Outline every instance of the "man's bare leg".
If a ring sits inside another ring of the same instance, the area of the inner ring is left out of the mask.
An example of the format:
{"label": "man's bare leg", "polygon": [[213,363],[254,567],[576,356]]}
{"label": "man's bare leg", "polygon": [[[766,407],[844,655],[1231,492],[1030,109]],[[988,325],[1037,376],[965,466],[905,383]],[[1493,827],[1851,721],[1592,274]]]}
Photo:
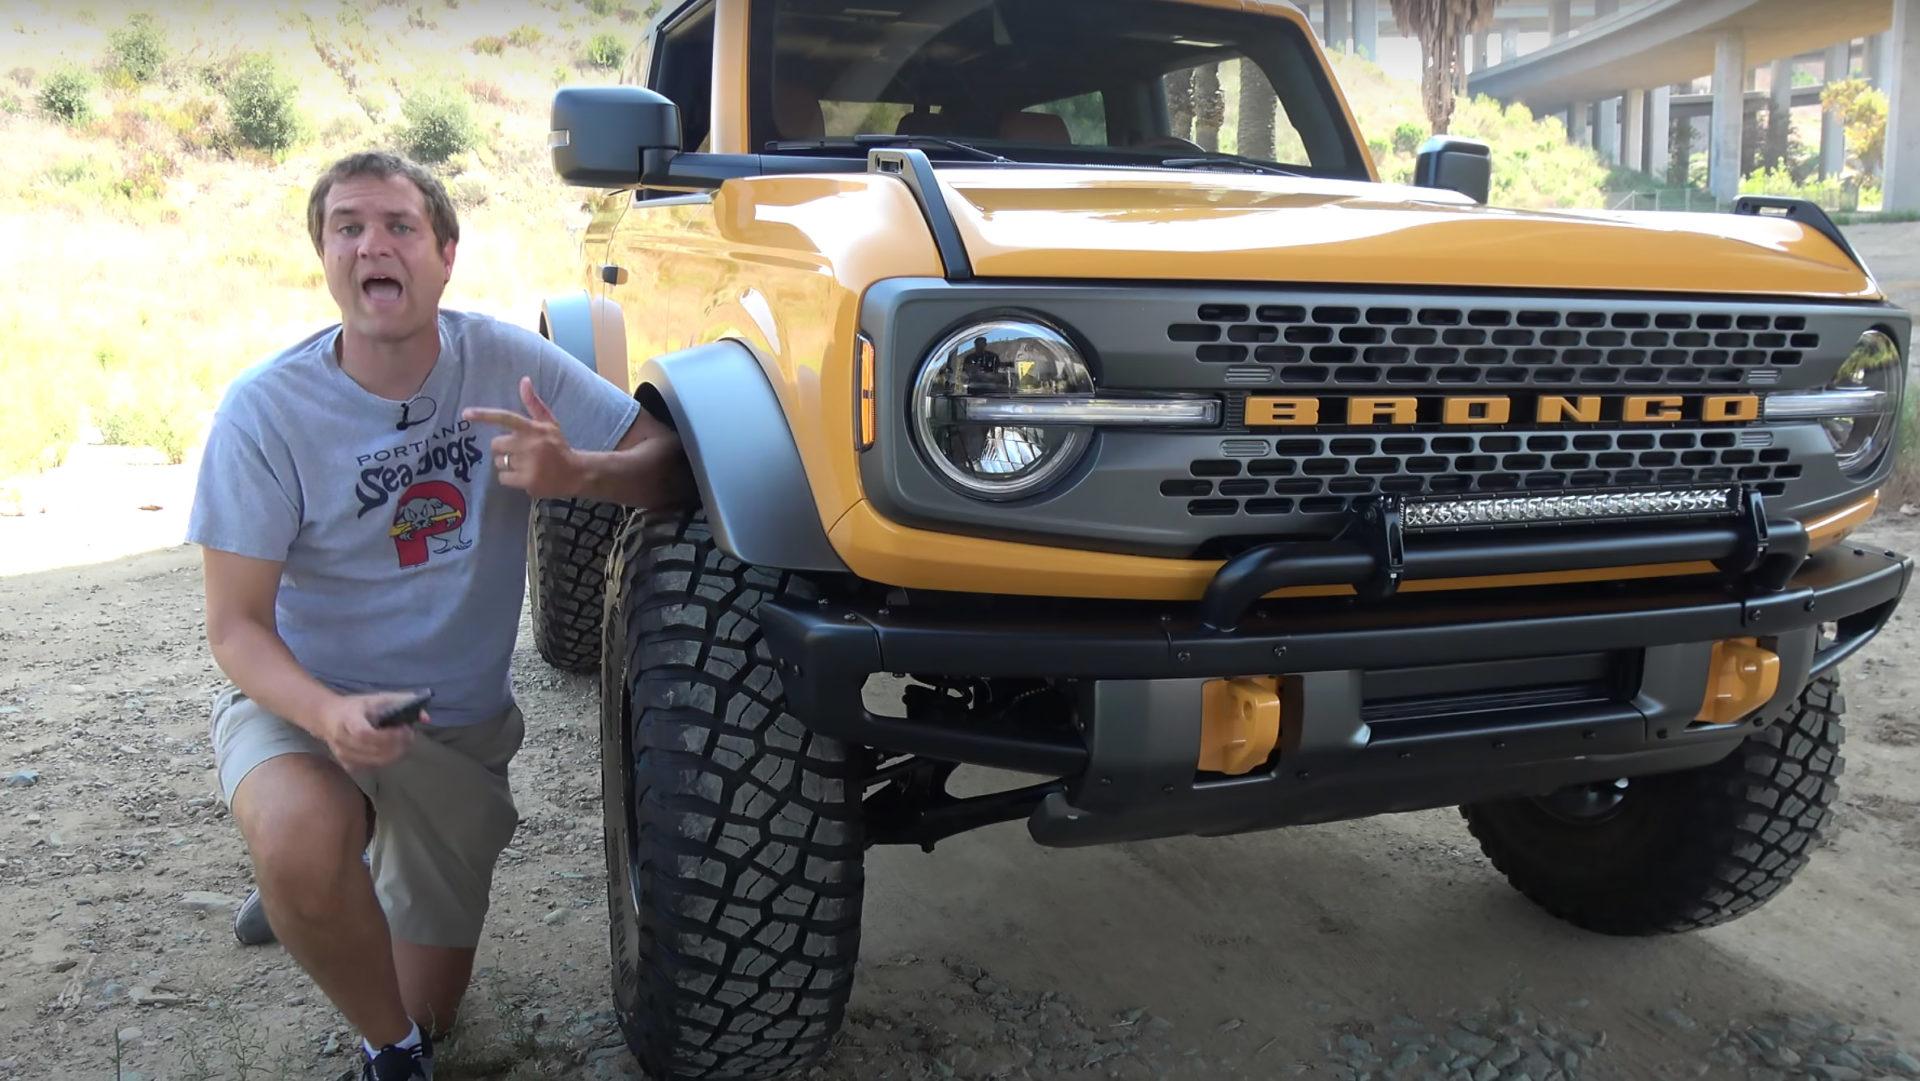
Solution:
{"label": "man's bare leg", "polygon": [[470,982],[476,955],[475,948],[425,946],[394,939],[393,956],[406,1013],[437,1042],[453,1031],[461,1001]]}
{"label": "man's bare leg", "polygon": [[259,888],[277,938],[353,1026],[376,1047],[405,1040],[412,1028],[400,991],[388,927],[361,856],[368,830],[364,795],[339,766],[312,754],[288,754],[273,758],[252,769],[233,795],[233,813],[250,850]]}

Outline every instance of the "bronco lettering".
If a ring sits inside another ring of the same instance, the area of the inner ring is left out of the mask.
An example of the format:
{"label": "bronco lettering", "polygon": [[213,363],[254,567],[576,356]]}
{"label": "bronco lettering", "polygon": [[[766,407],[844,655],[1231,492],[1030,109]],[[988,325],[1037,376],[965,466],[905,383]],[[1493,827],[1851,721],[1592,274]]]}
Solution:
{"label": "bronco lettering", "polygon": [[1434,424],[1449,426],[1497,426],[1512,423],[1551,425],[1613,422],[1639,424],[1690,421],[1714,424],[1752,422],[1760,417],[1760,398],[1752,394],[1697,396],[1672,395],[1568,396],[1544,395],[1305,397],[1255,395],[1246,399],[1245,422],[1249,428],[1318,426],[1324,417],[1344,417],[1348,426],[1371,427]]}

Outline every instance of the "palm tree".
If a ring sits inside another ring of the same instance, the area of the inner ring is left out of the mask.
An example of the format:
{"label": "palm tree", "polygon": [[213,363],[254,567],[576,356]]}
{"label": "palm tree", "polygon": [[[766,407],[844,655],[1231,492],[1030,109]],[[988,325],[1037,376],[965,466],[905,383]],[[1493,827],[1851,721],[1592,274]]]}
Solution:
{"label": "palm tree", "polygon": [[1238,139],[1237,152],[1242,155],[1270,159],[1274,153],[1274,134],[1277,101],[1275,93],[1260,66],[1248,57],[1239,61],[1240,77]]}
{"label": "palm tree", "polygon": [[1495,0],[1391,0],[1393,13],[1402,32],[1417,38],[1422,46],[1422,85],[1424,106],[1434,133],[1447,133],[1456,97],[1463,87],[1461,46],[1464,35],[1483,29],[1492,21]]}
{"label": "palm tree", "polygon": [[1221,88],[1218,64],[1207,64],[1196,70],[1193,82],[1193,98],[1195,122],[1195,142],[1208,151],[1219,151],[1219,134],[1225,118],[1225,99]]}
{"label": "palm tree", "polygon": [[1190,136],[1194,109],[1192,82],[1195,75],[1193,69],[1184,69],[1164,77],[1166,88],[1171,134],[1184,140]]}

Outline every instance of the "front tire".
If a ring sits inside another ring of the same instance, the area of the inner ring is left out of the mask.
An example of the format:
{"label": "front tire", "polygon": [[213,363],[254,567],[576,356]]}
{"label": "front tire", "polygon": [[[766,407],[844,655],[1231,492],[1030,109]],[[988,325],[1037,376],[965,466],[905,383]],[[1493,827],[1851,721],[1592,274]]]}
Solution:
{"label": "front tire", "polygon": [[631,1051],[655,1081],[748,1081],[800,1072],[823,1054],[841,1024],[857,956],[863,887],[860,787],[846,744],[813,733],[787,710],[779,677],[759,629],[756,610],[768,598],[811,594],[804,579],[743,565],[717,549],[701,512],[635,513],[619,531],[610,567],[602,668],[602,757],[613,985],[618,1015]]}
{"label": "front tire", "polygon": [[1828,820],[1842,766],[1843,702],[1835,675],[1818,676],[1791,706],[1718,763],[1679,772],[1633,779],[1622,787],[1597,786],[1544,799],[1516,799],[1465,806],[1462,813],[1485,854],[1518,890],[1552,914],[1581,927],[1608,934],[1635,935],[1689,931],[1725,922],[1755,910],[1780,892],[1804,865]]}
{"label": "front tire", "polygon": [[595,671],[600,655],[607,563],[615,535],[627,511],[618,504],[581,499],[542,499],[534,502],[529,522],[527,568],[528,594],[534,643],[543,660],[564,671],[585,674]]}

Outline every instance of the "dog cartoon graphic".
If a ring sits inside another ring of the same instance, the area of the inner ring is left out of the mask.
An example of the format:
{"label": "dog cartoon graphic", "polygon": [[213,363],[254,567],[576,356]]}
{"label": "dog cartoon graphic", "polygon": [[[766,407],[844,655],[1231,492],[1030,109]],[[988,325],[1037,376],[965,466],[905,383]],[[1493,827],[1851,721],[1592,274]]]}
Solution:
{"label": "dog cartoon graphic", "polygon": [[452,483],[437,480],[416,484],[406,490],[397,502],[395,517],[389,533],[395,544],[400,566],[406,568],[424,565],[432,555],[442,555],[470,548],[472,544],[464,529],[467,517],[466,499]]}

